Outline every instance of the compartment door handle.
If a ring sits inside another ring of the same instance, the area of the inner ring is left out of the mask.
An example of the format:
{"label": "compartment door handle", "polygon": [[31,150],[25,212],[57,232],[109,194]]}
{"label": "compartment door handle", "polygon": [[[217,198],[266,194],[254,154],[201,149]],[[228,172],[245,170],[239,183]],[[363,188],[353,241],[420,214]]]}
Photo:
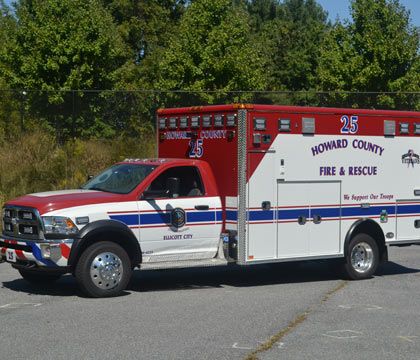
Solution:
{"label": "compartment door handle", "polygon": [[209,210],[209,205],[195,205],[195,209],[198,210]]}

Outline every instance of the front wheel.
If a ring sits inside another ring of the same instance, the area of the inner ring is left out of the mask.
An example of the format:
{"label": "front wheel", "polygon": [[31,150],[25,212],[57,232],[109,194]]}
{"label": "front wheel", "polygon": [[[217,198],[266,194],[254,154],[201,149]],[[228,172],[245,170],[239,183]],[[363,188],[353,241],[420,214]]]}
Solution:
{"label": "front wheel", "polygon": [[351,240],[349,244],[344,266],[345,273],[349,278],[354,280],[370,278],[375,272],[379,264],[379,252],[378,247],[374,239],[369,235],[361,233],[357,235]]}
{"label": "front wheel", "polygon": [[130,279],[132,271],[130,260],[125,250],[116,243],[103,241],[95,243],[87,248],[80,257],[76,266],[75,275],[77,281],[82,291],[89,297],[110,297],[120,295],[122,291],[126,288]]}

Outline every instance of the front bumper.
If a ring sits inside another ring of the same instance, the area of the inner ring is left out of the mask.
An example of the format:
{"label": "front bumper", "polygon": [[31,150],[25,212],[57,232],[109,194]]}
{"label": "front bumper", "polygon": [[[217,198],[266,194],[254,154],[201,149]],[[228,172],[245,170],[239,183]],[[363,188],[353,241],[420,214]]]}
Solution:
{"label": "front bumper", "polygon": [[10,263],[13,265],[20,266],[44,268],[64,268],[68,266],[68,261],[73,243],[74,239],[62,239],[38,241],[8,237],[0,234],[0,261],[2,260]]}

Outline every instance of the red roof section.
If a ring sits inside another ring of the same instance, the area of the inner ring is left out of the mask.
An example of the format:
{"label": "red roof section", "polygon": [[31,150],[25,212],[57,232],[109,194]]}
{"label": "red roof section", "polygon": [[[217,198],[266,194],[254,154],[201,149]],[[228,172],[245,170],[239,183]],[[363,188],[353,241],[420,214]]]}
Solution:
{"label": "red roof section", "polygon": [[363,109],[343,108],[315,107],[295,106],[273,105],[249,104],[231,104],[227,105],[219,105],[199,106],[175,108],[158,109],[158,115],[177,114],[212,112],[217,112],[236,111],[239,109],[247,109],[257,111],[263,111],[303,113],[323,113],[327,114],[344,113],[355,113],[369,115],[373,116],[376,115],[411,117],[420,117],[420,112],[412,111],[382,110]]}

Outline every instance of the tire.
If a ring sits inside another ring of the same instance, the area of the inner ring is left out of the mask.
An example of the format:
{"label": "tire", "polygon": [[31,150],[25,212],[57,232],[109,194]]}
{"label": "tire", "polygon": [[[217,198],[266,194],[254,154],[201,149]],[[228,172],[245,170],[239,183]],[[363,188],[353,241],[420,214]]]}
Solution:
{"label": "tire", "polygon": [[19,272],[23,279],[32,284],[37,285],[42,285],[51,284],[58,280],[61,276],[61,274],[55,274],[43,273],[39,271],[34,271],[23,269],[18,269]]}
{"label": "tire", "polygon": [[362,233],[356,235],[349,243],[344,265],[344,270],[346,277],[353,280],[357,280],[371,278],[376,271],[379,264],[379,252],[377,244],[373,238],[366,234]]}
{"label": "tire", "polygon": [[89,297],[111,297],[120,295],[127,286],[132,274],[132,269],[130,260],[125,250],[117,244],[112,242],[104,241],[95,243],[87,248],[81,255],[76,265],[75,271],[74,275],[82,292]]}

